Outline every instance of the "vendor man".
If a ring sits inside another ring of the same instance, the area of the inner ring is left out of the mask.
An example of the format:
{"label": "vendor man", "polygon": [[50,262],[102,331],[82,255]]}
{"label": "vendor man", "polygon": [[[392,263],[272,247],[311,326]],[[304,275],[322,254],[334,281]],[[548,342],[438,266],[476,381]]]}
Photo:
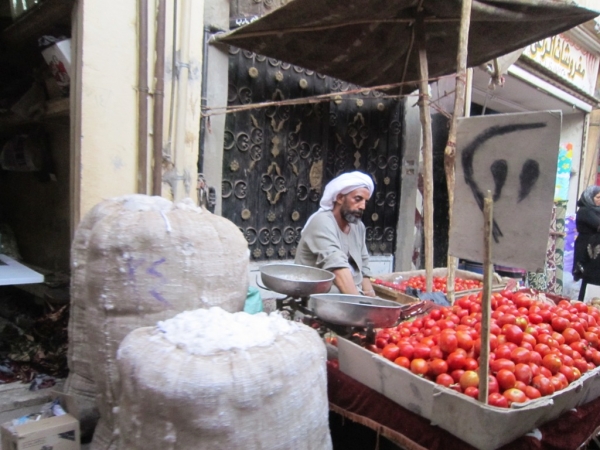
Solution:
{"label": "vendor man", "polygon": [[309,218],[303,230],[296,254],[295,263],[329,270],[335,275],[333,292],[338,291],[345,294],[360,294],[374,297],[375,293],[370,281],[369,257],[365,240],[365,227],[361,220],[367,202],[374,192],[374,183],[370,176],[358,171],[341,174],[326,185],[320,204],[320,209]]}

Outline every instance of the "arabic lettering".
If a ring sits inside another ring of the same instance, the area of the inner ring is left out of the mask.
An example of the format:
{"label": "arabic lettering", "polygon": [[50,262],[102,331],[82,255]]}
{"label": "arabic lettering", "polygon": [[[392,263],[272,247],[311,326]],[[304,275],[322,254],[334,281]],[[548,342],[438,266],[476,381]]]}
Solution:
{"label": "arabic lettering", "polygon": [[563,68],[566,74],[569,78],[573,79],[577,76],[583,79],[586,75],[584,56],[588,57],[583,51],[576,49],[573,45],[563,38],[559,36],[554,36],[537,42],[529,46],[529,51],[534,59],[539,59],[543,62],[549,60]]}

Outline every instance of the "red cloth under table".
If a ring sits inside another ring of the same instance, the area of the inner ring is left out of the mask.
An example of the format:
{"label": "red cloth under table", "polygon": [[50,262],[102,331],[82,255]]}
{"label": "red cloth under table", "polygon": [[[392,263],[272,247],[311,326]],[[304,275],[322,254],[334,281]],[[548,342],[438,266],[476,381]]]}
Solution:
{"label": "red cloth under table", "polygon": [[[429,420],[411,412],[384,396],[343,373],[332,362],[328,362],[328,396],[331,410],[349,419],[360,423],[380,432],[384,436],[410,450],[462,450],[475,448],[445,430],[430,424]],[[560,417],[539,427],[542,437],[541,441],[531,436],[523,436],[502,447],[501,450],[531,450],[535,449],[554,450],[575,450],[592,438],[600,427],[600,398],[565,413]]]}

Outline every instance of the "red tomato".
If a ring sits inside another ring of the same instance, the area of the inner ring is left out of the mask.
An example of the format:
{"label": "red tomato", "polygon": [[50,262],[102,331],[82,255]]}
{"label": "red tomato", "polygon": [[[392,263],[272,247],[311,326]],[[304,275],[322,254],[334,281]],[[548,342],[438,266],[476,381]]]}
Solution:
{"label": "red tomato", "polygon": [[478,387],[479,383],[479,376],[477,372],[473,370],[466,371],[460,376],[459,383],[463,391],[469,386]]}
{"label": "red tomato", "polygon": [[531,400],[536,399],[541,397],[541,394],[539,390],[534,387],[530,385],[529,385],[527,386],[526,386],[524,391],[526,396]]}
{"label": "red tomato", "polygon": [[508,406],[508,399],[501,394],[499,393],[490,393],[488,396],[488,404],[491,406],[505,408],[509,407]]}
{"label": "red tomato", "polygon": [[537,375],[539,376],[534,377],[532,381],[532,386],[537,389],[538,389],[542,396],[546,396],[551,395],[555,392],[554,386],[551,382],[550,379],[542,375]]}
{"label": "red tomato", "polygon": [[511,360],[503,358],[500,358],[490,362],[490,366],[492,373],[496,373],[502,369],[505,369],[514,372],[515,368],[515,363]]}
{"label": "red tomato", "polygon": [[440,384],[446,387],[450,387],[451,385],[455,383],[455,382],[451,375],[450,375],[446,373],[440,373],[436,378],[436,383]]}
{"label": "red tomato", "polygon": [[412,359],[414,354],[414,346],[408,343],[403,343],[398,345],[400,353],[400,355],[405,357],[409,359]]}
{"label": "red tomato", "polygon": [[522,391],[518,389],[514,388],[511,388],[507,390],[502,394],[508,399],[509,405],[512,403],[522,403],[526,401],[527,401],[527,397],[525,393]]}
{"label": "red tomato", "polygon": [[450,374],[456,383],[458,384],[462,375],[465,371],[461,369],[457,369],[450,372]]}
{"label": "red tomato", "polygon": [[400,356],[394,360],[394,363],[398,365],[407,369],[410,369],[410,361],[407,357],[403,356]]}
{"label": "red tomato", "polygon": [[520,381],[528,385],[531,383],[533,375],[531,368],[528,364],[521,363],[517,363],[515,369],[514,374],[517,381]]}
{"label": "red tomato", "polygon": [[479,364],[476,359],[471,357],[467,357],[465,360],[465,364],[464,366],[465,370],[477,370],[479,366]]}
{"label": "red tomato", "polygon": [[472,386],[470,386],[463,390],[463,392],[464,394],[471,397],[475,399],[478,399],[479,394],[479,390],[478,387]]}
{"label": "red tomato", "polygon": [[429,368],[428,375],[434,378],[443,373],[447,373],[448,369],[448,364],[442,359],[434,359],[430,361],[429,362]]}
{"label": "red tomato", "polygon": [[466,361],[466,354],[457,350],[457,351],[453,352],[449,354],[446,360],[450,371],[460,369],[464,369]]}
{"label": "red tomato", "polygon": [[508,389],[513,388],[516,382],[516,378],[514,373],[506,369],[500,369],[496,375],[497,380],[501,391],[503,391]]}
{"label": "red tomato", "polygon": [[427,359],[430,357],[431,349],[428,345],[422,343],[418,343],[414,346],[414,350],[413,357],[419,359]]}
{"label": "red tomato", "polygon": [[569,326],[569,320],[564,317],[557,316],[553,318],[552,317],[551,322],[552,328],[557,332],[561,333],[562,332]]}
{"label": "red tomato", "polygon": [[410,366],[410,370],[414,373],[418,375],[424,375],[428,372],[429,368],[428,364],[426,360],[421,358],[416,358],[411,361]]}
{"label": "red tomato", "polygon": [[401,355],[400,353],[400,349],[396,344],[390,343],[385,346],[382,350],[382,351],[381,355],[387,359],[393,361]]}
{"label": "red tomato", "polygon": [[518,325],[512,324],[507,324],[502,327],[502,330],[505,335],[508,342],[511,342],[517,345],[521,345],[522,340],[524,332]]}
{"label": "red tomato", "polygon": [[558,355],[551,353],[544,356],[542,362],[543,366],[547,368],[552,374],[556,374],[559,370],[562,364],[562,362],[558,356]]}
{"label": "red tomato", "polygon": [[530,359],[530,350],[528,350],[522,347],[518,347],[511,351],[510,359],[516,363],[514,364],[525,363],[529,363]]}
{"label": "red tomato", "polygon": [[499,392],[500,388],[496,377],[492,375],[488,375],[488,394],[490,393]]}

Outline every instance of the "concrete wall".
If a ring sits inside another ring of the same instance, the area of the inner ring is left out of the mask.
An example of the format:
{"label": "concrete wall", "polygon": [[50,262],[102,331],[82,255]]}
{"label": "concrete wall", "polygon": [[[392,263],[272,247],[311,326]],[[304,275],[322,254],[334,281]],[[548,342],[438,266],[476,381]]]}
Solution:
{"label": "concrete wall", "polygon": [[[73,229],[84,214],[103,199],[137,192],[138,162],[138,47],[137,2],[114,0],[95,1],[79,0],[75,14],[76,18],[74,55],[76,84],[72,109],[75,113],[73,118],[72,197],[72,223]],[[162,183],[162,196],[177,200],[189,196],[196,200],[196,188],[200,109],[201,66],[203,38],[202,27],[195,24],[203,24],[204,4],[203,0],[191,0],[189,12],[182,9],[182,2],[178,2],[178,27],[184,18],[190,20],[190,43],[189,80],[185,97],[185,112],[180,150],[175,149],[178,117],[176,113],[170,121],[172,68],[173,2],[167,2],[166,54],[164,120],[164,153],[168,164],[163,164],[163,172],[170,175],[171,184]],[[148,142],[151,143],[152,129],[152,95],[154,84],[154,46],[156,3],[149,1],[149,23],[148,80],[150,88],[148,116],[149,120]],[[151,192],[152,145],[148,145],[147,185],[146,192]],[[178,41],[176,49],[181,48]]]}

